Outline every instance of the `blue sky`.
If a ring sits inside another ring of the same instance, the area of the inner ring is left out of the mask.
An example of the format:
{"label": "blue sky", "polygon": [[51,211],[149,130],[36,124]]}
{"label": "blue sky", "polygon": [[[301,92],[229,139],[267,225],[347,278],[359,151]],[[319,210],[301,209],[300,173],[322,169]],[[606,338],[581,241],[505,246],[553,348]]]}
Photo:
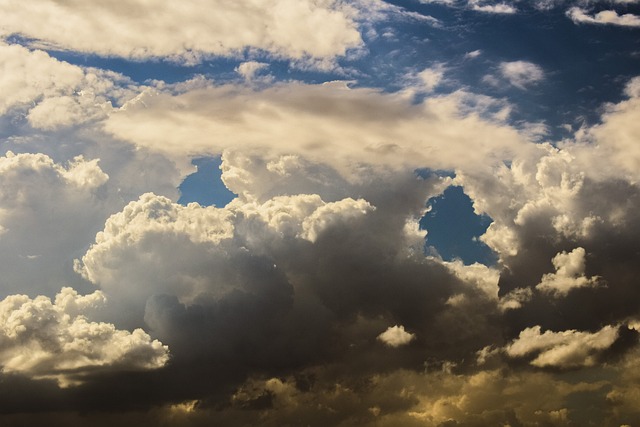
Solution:
{"label": "blue sky", "polygon": [[236,426],[253,425],[402,426],[625,426],[637,423],[640,314],[638,286],[640,178],[640,2],[636,0],[184,0],[180,2],[47,0],[0,0],[0,314],[0,395],[0,425],[11,425]]}

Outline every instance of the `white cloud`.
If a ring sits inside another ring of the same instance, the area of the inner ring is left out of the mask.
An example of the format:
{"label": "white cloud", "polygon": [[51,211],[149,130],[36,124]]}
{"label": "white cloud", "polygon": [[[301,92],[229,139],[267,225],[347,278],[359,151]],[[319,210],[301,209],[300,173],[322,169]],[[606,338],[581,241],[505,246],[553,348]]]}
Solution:
{"label": "white cloud", "polygon": [[109,178],[98,165],[98,159],[88,160],[78,157],[64,165],[55,163],[50,157],[43,154],[16,154],[8,152],[0,160],[0,178],[3,184],[0,188],[0,225],[3,231],[0,241],[0,264],[5,282],[3,286],[4,295],[20,292],[36,292],[51,295],[61,287],[78,280],[70,269],[66,269],[70,262],[84,250],[87,242],[100,227],[107,215],[109,198],[105,188]]}
{"label": "white cloud", "polygon": [[400,325],[401,326],[396,325],[389,328],[378,336],[377,339],[381,341],[386,345],[394,348],[409,344],[411,341],[415,339],[415,335],[411,333],[405,331],[404,326]]}
{"label": "white cloud", "polygon": [[308,217],[302,222],[302,232],[300,236],[314,243],[319,235],[328,228],[336,224],[347,222],[349,219],[361,217],[376,208],[363,199],[356,200],[349,198],[336,202],[324,204],[317,209]]}
{"label": "white cloud", "polygon": [[501,14],[513,14],[517,12],[517,9],[511,5],[505,3],[487,4],[487,0],[469,0],[468,4],[472,7],[473,10],[486,13]]}
{"label": "white cloud", "polygon": [[[460,91],[447,96],[429,98],[417,104],[401,93],[391,94],[363,88],[349,89],[344,83],[334,82],[322,85],[310,85],[298,83],[279,84],[262,91],[236,85],[210,86],[175,94],[157,91],[145,93],[111,116],[105,124],[106,130],[121,139],[180,158],[189,155],[217,154],[229,148],[267,155],[297,155],[313,163],[321,163],[331,166],[347,177],[356,177],[358,165],[366,164],[389,169],[394,168],[431,167],[435,169],[475,168],[512,158],[518,152],[530,150],[534,148],[513,128],[482,119],[483,105],[476,103],[474,108],[467,108],[470,94]],[[474,150],[468,150],[468,140],[474,140]]]}
{"label": "white cloud", "polygon": [[515,61],[511,62],[504,62],[500,64],[500,72],[503,78],[507,79],[509,83],[524,90],[528,86],[539,82],[544,79],[544,72],[541,67],[533,63],[525,61]]}
{"label": "white cloud", "polygon": [[0,62],[3,68],[3,72],[0,76],[0,90],[5,94],[0,102],[0,114],[4,114],[11,108],[18,105],[27,105],[32,103],[42,96],[72,94],[75,88],[79,86],[84,77],[83,71],[79,68],[64,62],[58,61],[41,51],[31,51],[18,45],[7,45],[0,42]]}
{"label": "white cloud", "polygon": [[474,59],[478,57],[482,54],[482,50],[476,50],[468,52],[467,52],[464,57],[468,59]]}
{"label": "white cloud", "polygon": [[[609,177],[621,178],[636,182],[640,180],[638,165],[640,164],[640,147],[637,143],[640,133],[640,121],[636,120],[640,112],[640,78],[636,77],[630,80],[626,85],[625,92],[628,98],[616,104],[608,104],[600,124],[579,131],[578,140],[579,144],[566,146],[584,165],[584,169],[591,176],[601,179]],[[615,167],[603,168],[596,167],[601,164],[604,158]]]}
{"label": "white cloud", "polygon": [[455,180],[474,201],[474,207],[478,213],[485,213],[494,220],[481,239],[502,257],[503,261],[516,256],[520,251],[521,237],[529,227],[544,224],[553,233],[566,238],[585,238],[591,235],[595,226],[609,214],[604,206],[598,209],[583,206],[583,189],[585,178],[584,172],[569,152],[557,149],[545,144],[539,144],[537,148],[538,154],[531,154],[526,158],[518,158],[508,167],[504,165],[495,168],[490,175],[459,173]]}
{"label": "white cloud", "polygon": [[455,260],[451,262],[443,262],[444,265],[454,273],[457,277],[481,291],[488,299],[497,301],[499,289],[498,284],[500,274],[498,270],[479,263],[475,263],[470,265],[466,265],[460,260]]}
{"label": "white cloud", "polygon": [[257,48],[278,57],[300,60],[332,61],[334,57],[346,55],[347,50],[358,47],[363,43],[353,18],[358,12],[340,2],[311,0],[241,1],[230,2],[222,0],[184,0],[180,4],[168,3],[149,4],[138,0],[124,0],[116,2],[105,2],[90,8],[81,0],[61,2],[50,0],[38,0],[29,6],[17,0],[5,0],[0,21],[3,35],[19,34],[59,48],[107,56],[117,56],[134,59],[169,58],[189,63],[198,63],[203,56],[216,55],[239,55],[244,48]]}
{"label": "white cloud", "polygon": [[511,357],[523,357],[533,353],[538,355],[529,363],[537,367],[549,367],[570,368],[595,365],[599,353],[609,348],[618,337],[618,327],[606,326],[600,330],[593,333],[570,330],[559,332],[547,331],[541,333],[541,326],[535,326],[521,331],[519,337],[506,347],[506,353]]}
{"label": "white cloud", "polygon": [[420,80],[426,92],[432,92],[437,86],[441,84],[445,71],[445,67],[441,64],[437,64],[418,73],[417,76]]}
{"label": "white cloud", "polygon": [[[567,2],[565,1],[567,0],[534,0],[533,5],[537,10],[546,11],[553,9],[562,5]],[[581,1],[584,3],[584,0]]]}
{"label": "white cloud", "polygon": [[19,373],[35,379],[56,379],[61,387],[80,384],[91,373],[155,369],[164,366],[168,359],[168,348],[139,329],[130,332],[116,329],[112,324],[91,322],[84,314],[104,302],[104,295],[99,290],[90,295],[80,296],[72,288],[63,288],[54,301],[42,295],[32,299],[24,295],[11,295],[0,302],[0,365],[4,373]]}
{"label": "white cloud", "polygon": [[269,64],[255,61],[248,61],[240,64],[236,69],[236,70],[244,79],[249,81],[254,79],[257,73],[266,68],[267,68]]}
{"label": "white cloud", "polygon": [[103,118],[113,109],[112,100],[118,106],[120,102],[133,94],[129,89],[134,87],[131,81],[119,74],[92,68],[81,68],[56,59],[39,50],[32,51],[17,45],[8,45],[0,41],[0,62],[3,72],[0,76],[0,91],[5,94],[0,101],[0,115],[9,113],[14,109],[25,112],[27,120],[32,127],[45,130],[55,130],[62,127],[79,124],[91,120]]}
{"label": "white cloud", "polygon": [[249,268],[244,264],[247,252],[263,253],[271,241],[286,239],[302,239],[313,242],[328,228],[357,220],[375,209],[364,200],[346,199],[326,204],[316,195],[279,196],[262,203],[236,199],[224,208],[202,207],[197,204],[179,205],[166,198],[145,193],[138,201],[131,202],[120,212],[111,216],[106,222],[103,230],[96,235],[95,242],[76,264],[76,269],[84,278],[101,287],[117,309],[120,304],[131,307],[130,318],[122,319],[129,326],[140,320],[146,301],[153,295],[162,294],[175,295],[180,303],[189,305],[203,297],[220,299],[238,289],[255,285],[243,276],[255,274],[248,270],[240,275],[236,270]]}
{"label": "white cloud", "polygon": [[615,10],[607,10],[601,11],[593,15],[589,15],[586,10],[578,7],[572,7],[567,11],[567,15],[576,24],[581,23],[607,25],[614,25],[632,27],[640,27],[640,17],[633,14],[625,14],[619,15]]}
{"label": "white cloud", "polygon": [[586,252],[583,248],[579,247],[568,253],[566,252],[559,253],[553,258],[552,262],[557,272],[545,274],[536,288],[543,292],[551,294],[555,296],[566,296],[572,289],[583,287],[592,287],[597,285],[598,281],[598,277],[587,278],[584,274],[586,266],[585,263],[585,256]]}

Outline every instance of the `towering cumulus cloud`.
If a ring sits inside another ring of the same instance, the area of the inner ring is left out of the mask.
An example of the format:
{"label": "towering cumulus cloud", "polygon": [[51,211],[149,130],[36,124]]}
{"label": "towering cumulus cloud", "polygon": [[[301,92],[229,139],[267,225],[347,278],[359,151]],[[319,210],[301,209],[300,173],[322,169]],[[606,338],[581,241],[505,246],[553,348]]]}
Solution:
{"label": "towering cumulus cloud", "polygon": [[562,0],[428,0],[397,2],[381,0],[186,0],[178,2],[77,0],[0,1],[0,418],[0,425],[187,427],[210,426],[554,426],[630,427],[639,421],[640,243],[640,85],[637,38],[638,1]]}

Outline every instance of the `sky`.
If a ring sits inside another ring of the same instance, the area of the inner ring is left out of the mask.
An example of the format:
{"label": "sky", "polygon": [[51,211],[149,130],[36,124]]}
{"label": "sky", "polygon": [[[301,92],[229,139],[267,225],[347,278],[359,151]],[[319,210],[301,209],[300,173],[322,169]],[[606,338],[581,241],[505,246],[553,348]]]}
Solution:
{"label": "sky", "polygon": [[511,426],[636,426],[640,420],[640,116],[640,0],[189,0],[166,2],[142,0],[0,0],[0,424],[4,426],[366,426]]}

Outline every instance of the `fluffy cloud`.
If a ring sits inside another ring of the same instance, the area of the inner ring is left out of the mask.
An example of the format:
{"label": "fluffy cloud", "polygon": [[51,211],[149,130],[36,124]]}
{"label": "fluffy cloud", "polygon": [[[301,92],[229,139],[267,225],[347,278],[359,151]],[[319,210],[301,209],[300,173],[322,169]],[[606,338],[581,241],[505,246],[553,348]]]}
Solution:
{"label": "fluffy cloud", "polygon": [[[573,152],[576,157],[585,163],[585,168],[598,179],[609,178],[621,178],[636,183],[640,178],[637,171],[640,163],[640,150],[635,142],[640,134],[640,125],[635,118],[640,111],[640,78],[636,77],[629,80],[625,88],[625,94],[627,98],[616,104],[608,104],[601,123],[589,128],[580,131],[578,135],[578,141],[584,143],[588,142],[594,145],[586,145],[568,146]],[[593,169],[593,166],[601,162],[605,157],[614,167],[603,170]]]}
{"label": "fluffy cloud", "polygon": [[515,61],[511,62],[504,62],[500,64],[500,72],[503,78],[504,78],[511,84],[519,88],[524,89],[528,86],[539,82],[544,79],[544,73],[541,67],[533,63],[525,61]]}
{"label": "fluffy cloud", "polygon": [[88,160],[78,157],[64,165],[55,163],[50,157],[43,154],[16,154],[9,152],[0,159],[0,180],[2,184],[0,192],[0,225],[2,229],[0,240],[1,265],[5,282],[3,286],[4,295],[20,292],[24,289],[50,296],[63,285],[78,282],[70,270],[72,259],[85,251],[86,239],[94,235],[107,215],[105,203],[108,199],[105,186],[109,178],[98,165],[98,159]]}
{"label": "fluffy cloud", "polygon": [[4,12],[0,20],[3,36],[17,34],[34,39],[47,46],[87,53],[136,59],[167,58],[195,63],[210,55],[239,55],[247,48],[263,50],[277,57],[299,60],[307,58],[322,61],[345,55],[348,49],[359,47],[362,41],[353,17],[356,12],[340,2],[310,0],[246,1],[236,2],[193,0],[181,2],[180,6],[166,4],[150,6],[140,0],[129,0],[116,3],[105,2],[88,9],[82,1],[69,1],[39,0],[33,9],[18,1],[7,0],[3,7]]}
{"label": "fluffy cloud", "polygon": [[266,68],[267,68],[269,64],[261,62],[253,61],[248,61],[240,64],[236,69],[236,70],[244,79],[249,81],[253,80],[257,73]]}
{"label": "fluffy cloud", "polygon": [[517,339],[506,348],[506,353],[511,357],[522,357],[533,353],[537,356],[529,363],[537,367],[549,367],[570,368],[595,365],[598,354],[607,349],[615,342],[618,336],[618,327],[606,326],[600,330],[593,333],[571,330],[560,332],[545,331],[543,334],[539,325],[522,331]]}
{"label": "fluffy cloud", "polygon": [[[444,64],[412,75],[411,88],[393,93],[338,81],[322,85],[260,77],[266,55],[333,66],[336,58],[361,45],[356,26],[371,24],[353,10],[370,4],[373,13],[415,18],[417,14],[376,2],[313,2],[291,6],[317,17],[341,17],[352,35],[321,52],[313,40],[293,40],[309,49],[265,40],[260,52],[221,48],[215,52],[182,43],[181,20],[195,16],[190,1],[177,13],[175,40],[161,46],[169,9],[158,11],[157,30],[139,31],[109,51],[97,51],[103,40],[93,40],[86,51],[110,55],[198,60],[210,54],[243,56],[230,85],[200,78],[176,84],[149,82],[141,89],[116,74],[68,65],[38,51],[4,45],[8,67],[3,120],[17,120],[26,136],[1,141],[15,151],[45,150],[46,154],[10,154],[0,159],[0,248],[3,290],[11,294],[0,305],[9,309],[0,393],[2,423],[33,426],[50,420],[29,410],[55,411],[51,424],[139,425],[300,425],[587,425],[592,419],[616,427],[637,418],[636,378],[624,372],[638,370],[637,331],[621,326],[637,318],[637,279],[640,194],[635,139],[639,79],[629,81],[624,101],[606,106],[602,122],[555,146],[532,143],[526,132],[505,124],[517,107],[507,101],[461,91],[422,98],[443,82]],[[450,185],[462,185],[476,212],[489,215],[494,221],[482,239],[500,256],[495,267],[423,256],[425,231],[417,228],[427,202]],[[194,155],[222,154],[222,180],[238,197],[224,208],[178,205],[176,187]],[[502,64],[495,77],[525,89],[547,78],[539,65],[518,61]],[[424,1],[498,13],[516,11],[508,2]],[[126,3],[102,6],[107,23],[120,13],[124,24],[140,23]],[[84,292],[97,286],[100,291],[82,297],[67,287],[52,301],[48,297],[67,283]],[[85,19],[74,2],[56,3],[58,9],[71,8],[70,19]],[[276,15],[249,16],[237,18],[260,23]],[[73,386],[60,390],[48,378]],[[300,19],[301,32],[315,27]],[[32,43],[56,42],[47,35]],[[35,27],[28,31],[47,33],[50,29]],[[557,2],[535,2],[543,9]],[[132,49],[140,41],[147,51]],[[205,16],[203,25],[219,18]]]}
{"label": "fluffy cloud", "polygon": [[624,14],[620,15],[614,10],[604,10],[599,12],[594,15],[589,15],[587,11],[579,7],[572,7],[567,11],[567,15],[575,24],[585,23],[589,24],[612,25],[616,25],[630,27],[640,27],[640,17],[633,14]]}
{"label": "fluffy cloud", "polygon": [[[254,286],[252,273],[252,257],[245,254],[246,250],[236,239],[245,239],[247,247],[260,249],[268,239],[299,238],[313,242],[327,229],[345,224],[374,209],[363,200],[346,199],[326,204],[318,196],[306,195],[277,197],[262,204],[237,201],[222,209],[194,204],[183,206],[172,203],[169,199],[151,194],[145,194],[108,219],[103,230],[96,235],[96,240],[75,268],[88,280],[101,286],[110,298],[131,306],[130,314],[140,321],[147,299],[156,294],[175,295],[181,304],[192,304],[206,296],[220,299],[248,286]],[[180,250],[181,257],[175,258],[175,250]],[[263,272],[267,277],[273,273]]]}
{"label": "fluffy cloud", "polygon": [[0,90],[7,94],[0,102],[0,115],[9,113],[14,109],[25,112],[29,124],[37,129],[54,130],[62,127],[74,125],[105,117],[113,109],[112,102],[116,104],[132,94],[127,86],[133,87],[132,82],[119,74],[97,69],[84,69],[53,58],[42,50],[30,50],[18,45],[10,45],[0,42],[0,61],[3,71],[0,81]]}
{"label": "fluffy cloud", "polygon": [[137,329],[131,332],[116,329],[112,324],[91,322],[84,314],[104,302],[104,295],[99,291],[82,297],[70,288],[63,288],[53,301],[43,295],[32,299],[24,295],[11,295],[0,302],[0,318],[2,326],[0,330],[0,363],[3,373],[18,373],[36,379],[56,379],[62,387],[80,384],[86,376],[102,372],[111,372],[119,370],[140,370],[161,368],[168,360],[168,348],[156,340],[152,340],[143,330]]}
{"label": "fluffy cloud", "polygon": [[575,288],[593,286],[597,284],[597,277],[586,278],[584,274],[585,270],[585,250],[582,248],[577,248],[568,253],[564,252],[558,254],[553,258],[552,262],[556,270],[555,273],[545,274],[536,288],[543,292],[547,292],[559,296],[563,296]]}
{"label": "fluffy cloud", "polygon": [[404,326],[400,325],[401,326],[395,325],[395,326],[387,328],[387,330],[380,334],[377,338],[386,345],[390,347],[398,347],[409,344],[413,340],[415,339],[415,335],[411,333],[405,331]]}

